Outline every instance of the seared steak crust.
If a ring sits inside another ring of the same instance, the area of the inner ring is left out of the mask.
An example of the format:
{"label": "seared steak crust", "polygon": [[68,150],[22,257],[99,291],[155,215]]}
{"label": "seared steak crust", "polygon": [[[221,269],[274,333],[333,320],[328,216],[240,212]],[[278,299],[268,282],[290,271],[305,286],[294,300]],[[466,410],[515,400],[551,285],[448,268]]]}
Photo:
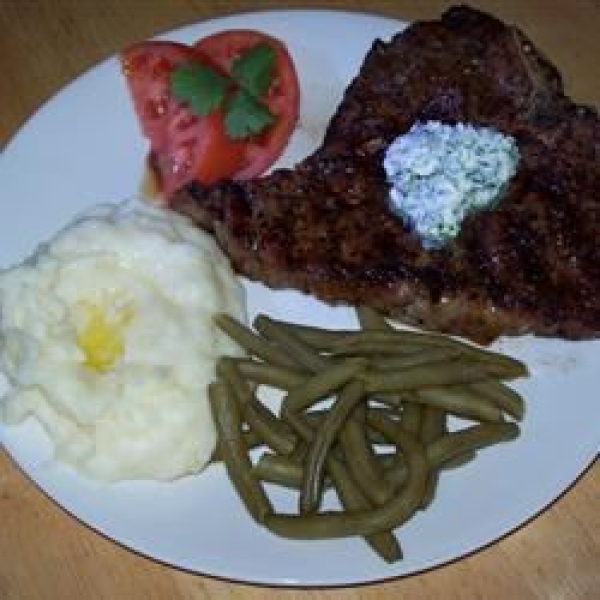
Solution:
{"label": "seared steak crust", "polygon": [[[575,104],[564,95],[560,75],[519,30],[471,8],[461,7],[448,10],[439,21],[415,23],[387,42],[376,40],[328,126],[322,147],[293,169],[281,169],[261,179],[244,182],[226,182],[207,189],[194,183],[172,197],[172,206],[213,232],[238,272],[275,288],[297,288],[332,303],[369,304],[405,321],[486,342],[501,334],[535,333],[576,339],[595,337],[600,333],[600,122],[596,110]],[[388,188],[382,166],[383,153],[390,142],[418,120],[460,121],[489,126],[516,137],[522,159],[505,197],[496,209],[468,217],[454,242],[439,250],[425,250],[416,236],[387,208]]]}

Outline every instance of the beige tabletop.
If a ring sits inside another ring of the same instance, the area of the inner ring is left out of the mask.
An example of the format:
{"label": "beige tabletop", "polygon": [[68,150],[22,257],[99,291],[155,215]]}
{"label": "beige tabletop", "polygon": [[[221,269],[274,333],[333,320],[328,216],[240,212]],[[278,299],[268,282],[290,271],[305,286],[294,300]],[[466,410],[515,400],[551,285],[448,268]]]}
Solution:
{"label": "beige tabletop", "polygon": [[[568,492],[540,516],[499,542],[463,560],[420,575],[380,584],[343,589],[319,590],[274,589],[243,585],[186,573],[141,557],[98,535],[62,511],[29,482],[0,449],[0,599],[50,599],[225,598],[244,600],[270,597],[320,599],[354,598],[378,600],[397,598],[474,598],[549,599],[600,598],[600,466],[592,466]],[[0,143],[3,147],[38,106],[74,77],[134,39],[142,39],[177,26],[240,10],[309,6],[372,11],[402,19],[435,18],[449,3],[442,0],[402,0],[369,2],[349,0],[314,2],[187,0],[0,0]],[[522,27],[563,73],[568,92],[576,99],[600,106],[600,2],[596,0],[488,0],[472,3]],[[552,456],[548,457],[548,468],[552,468]]]}

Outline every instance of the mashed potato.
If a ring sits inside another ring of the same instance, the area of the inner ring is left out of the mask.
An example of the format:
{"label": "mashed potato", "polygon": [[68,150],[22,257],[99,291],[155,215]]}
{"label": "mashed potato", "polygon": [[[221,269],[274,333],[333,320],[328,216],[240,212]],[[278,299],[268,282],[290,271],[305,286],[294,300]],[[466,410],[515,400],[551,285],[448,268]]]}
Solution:
{"label": "mashed potato", "polygon": [[205,389],[213,377],[217,356],[239,352],[211,323],[214,312],[223,311],[244,319],[244,292],[226,260],[210,236],[192,227],[183,217],[130,200],[122,205],[101,206],[67,227],[20,265],[0,273],[0,365],[12,387],[0,404],[0,417],[11,425],[32,415],[40,421],[54,443],[56,457],[90,477],[110,481],[139,478],[167,480],[198,471],[206,464],[216,444],[216,434]]}

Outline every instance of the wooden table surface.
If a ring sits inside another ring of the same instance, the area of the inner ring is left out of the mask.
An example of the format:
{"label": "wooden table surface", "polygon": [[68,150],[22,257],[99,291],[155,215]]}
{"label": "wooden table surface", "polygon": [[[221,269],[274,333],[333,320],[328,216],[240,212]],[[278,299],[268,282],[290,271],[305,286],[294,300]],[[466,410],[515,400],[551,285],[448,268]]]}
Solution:
{"label": "wooden table surface", "polygon": [[[600,598],[600,466],[594,465],[559,501],[537,518],[503,540],[463,560],[427,573],[381,584],[343,589],[318,590],[273,589],[232,583],[182,572],[139,556],[101,537],[63,512],[33,486],[0,449],[0,599],[53,599],[222,598],[245,600],[269,597],[320,599],[350,598],[376,600],[399,598],[537,598],[541,599]],[[363,9],[404,19],[435,18],[449,2],[430,0],[295,2],[192,0],[0,0],[0,143],[2,147],[41,103],[74,77],[134,39],[141,39],[178,26],[236,11],[294,6]],[[600,2],[596,0],[489,0],[472,3],[522,27],[562,71],[568,91],[576,99],[600,106]]]}

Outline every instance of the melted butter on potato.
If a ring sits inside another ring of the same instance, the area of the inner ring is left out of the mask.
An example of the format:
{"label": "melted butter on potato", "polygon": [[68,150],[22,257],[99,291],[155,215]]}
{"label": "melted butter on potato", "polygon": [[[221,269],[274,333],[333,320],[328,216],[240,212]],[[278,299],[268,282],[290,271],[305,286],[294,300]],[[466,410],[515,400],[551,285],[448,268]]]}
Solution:
{"label": "melted butter on potato", "polygon": [[77,333],[77,343],[85,355],[85,364],[98,371],[104,371],[112,368],[123,354],[125,346],[124,337],[124,329],[134,316],[134,311],[122,309],[115,311],[112,306],[108,309],[99,307],[93,304],[85,304],[83,308],[85,315],[84,323]]}

